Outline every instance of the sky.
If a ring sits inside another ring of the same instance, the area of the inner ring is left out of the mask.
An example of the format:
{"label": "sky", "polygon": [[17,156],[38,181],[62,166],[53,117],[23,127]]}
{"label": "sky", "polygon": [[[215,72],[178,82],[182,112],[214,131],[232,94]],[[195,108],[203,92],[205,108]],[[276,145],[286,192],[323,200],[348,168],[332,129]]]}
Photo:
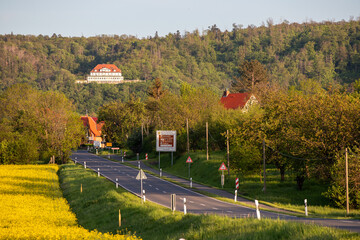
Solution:
{"label": "sky", "polygon": [[130,35],[142,38],[154,36],[157,31],[159,36],[164,36],[170,33],[175,33],[178,29],[181,34],[197,30],[201,33],[214,24],[223,31],[227,30],[231,31],[234,23],[246,27],[250,25],[260,26],[270,19],[276,24],[284,21],[301,23],[312,21],[318,22],[327,21],[348,21],[352,18],[356,21],[360,16],[360,0],[232,0],[108,0],[104,1],[98,0],[0,0],[0,34],[16,34],[47,35],[60,34],[65,37],[83,36],[87,37],[105,34],[110,35]]}

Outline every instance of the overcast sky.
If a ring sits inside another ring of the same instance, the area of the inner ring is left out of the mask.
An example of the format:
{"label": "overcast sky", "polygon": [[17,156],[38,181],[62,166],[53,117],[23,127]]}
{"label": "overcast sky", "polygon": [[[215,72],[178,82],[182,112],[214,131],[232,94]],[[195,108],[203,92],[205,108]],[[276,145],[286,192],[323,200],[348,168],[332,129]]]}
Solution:
{"label": "overcast sky", "polygon": [[300,23],[312,20],[318,22],[330,20],[335,21],[348,20],[352,17],[357,20],[360,16],[360,0],[237,0],[223,0],[219,1],[209,0],[109,0],[105,1],[93,0],[0,0],[0,34],[13,34],[51,35],[55,33],[64,36],[93,36],[102,34],[131,35],[141,38],[154,35],[157,30],[160,36],[164,36],[170,33],[175,33],[178,29],[182,34],[186,31],[191,32],[197,29],[200,33],[215,24],[223,31],[232,29],[233,23],[245,26],[251,25],[260,26],[271,18],[275,24],[280,23],[285,20]]}

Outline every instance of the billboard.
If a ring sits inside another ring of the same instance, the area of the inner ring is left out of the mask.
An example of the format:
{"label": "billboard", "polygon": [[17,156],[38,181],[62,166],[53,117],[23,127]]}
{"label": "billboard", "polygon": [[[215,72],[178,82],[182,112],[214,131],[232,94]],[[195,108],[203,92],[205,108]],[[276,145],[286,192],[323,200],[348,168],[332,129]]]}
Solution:
{"label": "billboard", "polygon": [[156,151],[161,152],[175,152],[176,150],[176,131],[170,131],[158,130],[160,131],[156,131]]}

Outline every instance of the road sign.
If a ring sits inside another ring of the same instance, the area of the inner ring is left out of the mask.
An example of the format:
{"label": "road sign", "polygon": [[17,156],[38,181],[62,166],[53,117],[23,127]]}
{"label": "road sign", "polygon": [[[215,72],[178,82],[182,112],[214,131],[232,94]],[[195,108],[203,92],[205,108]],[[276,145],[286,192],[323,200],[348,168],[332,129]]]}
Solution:
{"label": "road sign", "polygon": [[138,180],[143,179],[147,179],[147,178],[145,174],[141,168],[136,178]]}
{"label": "road sign", "polygon": [[225,162],[223,162],[220,167],[219,170],[225,171],[226,169],[227,171],[227,168],[225,164],[223,163]]}
{"label": "road sign", "polygon": [[193,162],[190,156],[189,156],[186,161],[186,163],[193,163]]}
{"label": "road sign", "polygon": [[239,189],[239,178],[237,178],[236,177],[235,182],[236,189]]}
{"label": "road sign", "polygon": [[158,130],[160,131],[156,131],[156,151],[161,152],[175,152],[176,150],[176,131],[170,131]]}

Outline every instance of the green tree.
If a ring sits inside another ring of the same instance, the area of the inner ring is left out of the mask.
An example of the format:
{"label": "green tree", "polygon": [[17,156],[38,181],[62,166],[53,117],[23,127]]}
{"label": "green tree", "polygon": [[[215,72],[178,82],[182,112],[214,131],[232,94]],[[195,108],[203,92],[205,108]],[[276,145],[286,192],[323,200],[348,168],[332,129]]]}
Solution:
{"label": "green tree", "polygon": [[232,92],[252,92],[255,90],[255,86],[259,84],[263,84],[267,82],[268,80],[268,74],[266,70],[259,61],[255,60],[251,60],[253,61],[246,61],[242,64],[241,64],[239,68],[240,78],[235,80],[232,84],[231,88]]}

